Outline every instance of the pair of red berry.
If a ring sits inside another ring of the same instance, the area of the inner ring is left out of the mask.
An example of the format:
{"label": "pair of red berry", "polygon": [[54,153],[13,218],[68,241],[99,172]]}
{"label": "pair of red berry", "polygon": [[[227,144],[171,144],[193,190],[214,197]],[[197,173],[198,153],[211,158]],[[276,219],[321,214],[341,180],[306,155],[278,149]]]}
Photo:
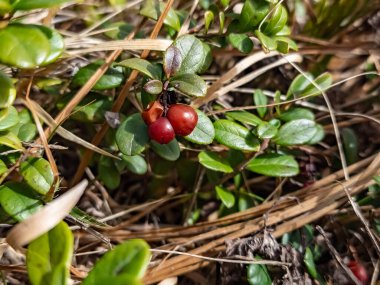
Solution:
{"label": "pair of red berry", "polygon": [[153,140],[161,144],[167,144],[172,141],[175,137],[175,135],[186,136],[190,134],[194,129],[198,121],[198,116],[194,109],[188,105],[182,104],[173,104],[169,107],[165,117],[162,116],[164,112],[164,107],[157,101],[155,101],[149,105],[147,109],[142,112],[142,117],[147,125],[149,126],[148,131],[149,137]]}

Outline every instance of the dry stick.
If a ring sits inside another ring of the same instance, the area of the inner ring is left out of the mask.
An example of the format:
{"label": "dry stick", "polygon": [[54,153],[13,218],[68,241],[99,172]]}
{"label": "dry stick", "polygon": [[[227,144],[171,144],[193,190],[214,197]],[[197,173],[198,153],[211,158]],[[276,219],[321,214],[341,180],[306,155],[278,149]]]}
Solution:
{"label": "dry stick", "polygon": [[326,244],[331,252],[333,256],[342,268],[346,273],[352,280],[357,285],[362,285],[362,284],[353,273],[344,263],[342,259],[337,251],[331,243],[328,238],[324,230],[318,225],[317,224],[316,228],[324,238]]}
{"label": "dry stick", "polygon": [[370,284],[372,285],[376,285],[378,279],[380,268],[380,261],[379,259],[376,263],[372,277],[371,282]]}
{"label": "dry stick", "polygon": [[[112,107],[112,112],[119,112],[125,101],[127,96],[139,111],[141,108],[134,97],[129,96],[129,90],[140,72],[134,70],[130,75],[126,83],[123,87],[118,97]],[[93,151],[89,150],[86,150],[82,158],[79,166],[75,174],[72,184],[76,184],[80,180],[84,173],[85,169],[93,155]],[[160,16],[150,36],[150,39],[155,39],[161,29],[163,22],[171,7],[174,1],[175,0],[169,0],[165,7],[164,11]],[[105,122],[92,140],[92,144],[97,145],[101,142],[107,131],[108,131],[109,125]],[[142,53],[140,58],[146,58],[149,54],[150,50],[144,50]]]}

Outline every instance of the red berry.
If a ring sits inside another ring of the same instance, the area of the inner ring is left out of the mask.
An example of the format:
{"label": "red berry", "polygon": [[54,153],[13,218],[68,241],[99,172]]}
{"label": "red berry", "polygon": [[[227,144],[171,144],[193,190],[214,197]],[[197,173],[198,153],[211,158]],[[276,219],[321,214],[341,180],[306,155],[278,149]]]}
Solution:
{"label": "red berry", "polygon": [[368,284],[369,279],[368,274],[364,266],[360,263],[356,261],[352,260],[348,263],[348,266],[353,273],[360,282],[364,285]]}
{"label": "red berry", "polygon": [[142,112],[142,117],[144,121],[147,125],[149,125],[156,121],[156,120],[162,116],[164,109],[162,105],[157,101],[154,101],[148,105],[147,109]]}
{"label": "red berry", "polygon": [[155,141],[161,144],[167,144],[173,140],[175,136],[175,133],[172,126],[167,118],[163,117],[158,118],[156,121],[149,125],[148,133],[150,138]]}
{"label": "red berry", "polygon": [[173,127],[176,134],[182,136],[186,136],[190,134],[194,129],[198,121],[198,116],[194,109],[188,105],[180,104],[174,104],[170,106],[170,107],[167,113],[167,117]]}

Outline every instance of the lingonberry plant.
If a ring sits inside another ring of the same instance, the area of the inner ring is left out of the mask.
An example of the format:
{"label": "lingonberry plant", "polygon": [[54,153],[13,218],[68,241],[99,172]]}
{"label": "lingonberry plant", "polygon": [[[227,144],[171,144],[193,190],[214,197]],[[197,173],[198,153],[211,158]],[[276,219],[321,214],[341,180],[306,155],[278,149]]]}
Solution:
{"label": "lingonberry plant", "polygon": [[[47,0],[0,0],[0,216],[1,230],[7,242],[0,262],[2,279],[10,284],[63,285],[80,282],[86,285],[171,282],[169,277],[178,277],[177,284],[209,283],[224,284],[350,284],[351,280],[337,278],[341,273],[336,265],[333,273],[323,266],[337,264],[329,251],[331,241],[321,242],[335,235],[340,241],[342,232],[349,245],[337,248],[344,258],[359,260],[354,248],[359,246],[348,233],[354,232],[357,240],[368,234],[374,245],[364,250],[363,264],[352,260],[347,266],[361,283],[368,283],[371,270],[362,265],[376,262],[374,254],[378,242],[372,233],[379,228],[375,210],[380,192],[379,159],[369,159],[377,152],[378,142],[373,134],[359,137],[355,125],[367,120],[378,123],[376,99],[379,83],[373,74],[366,73],[367,77],[356,76],[357,70],[371,71],[378,69],[378,43],[370,41],[377,35],[378,15],[371,15],[375,1],[221,0],[216,1],[102,0],[91,1]],[[349,195],[356,195],[356,199],[349,199],[356,214],[362,205],[374,212],[357,215],[364,231],[349,228],[348,208],[340,213],[338,207],[346,207]],[[325,215],[332,215],[325,224],[331,235],[316,232],[312,224]],[[198,259],[197,255],[226,257],[219,268]],[[343,88],[344,97],[333,82],[352,75],[353,70],[355,74]],[[190,255],[162,257],[162,253],[167,250],[192,251]],[[25,258],[14,253],[7,245],[18,249],[27,245]],[[226,260],[240,256],[241,264],[229,264]],[[360,103],[368,114],[357,116]],[[365,219],[373,216],[374,230]],[[369,27],[374,27],[375,32],[361,35]],[[23,276],[25,260],[28,276]],[[150,246],[157,248],[152,257]],[[356,37],[364,41],[350,43]],[[85,176],[89,181],[78,183]]]}

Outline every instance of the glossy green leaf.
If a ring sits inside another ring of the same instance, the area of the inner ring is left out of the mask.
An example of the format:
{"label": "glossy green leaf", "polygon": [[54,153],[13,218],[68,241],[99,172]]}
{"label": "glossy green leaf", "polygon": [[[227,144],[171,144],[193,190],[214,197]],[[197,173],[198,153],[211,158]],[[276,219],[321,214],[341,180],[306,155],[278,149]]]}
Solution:
{"label": "glossy green leaf", "polygon": [[217,120],[214,124],[215,132],[215,139],[220,143],[233,149],[248,151],[258,151],[260,147],[260,143],[259,142],[248,129],[234,122],[227,120]]}
{"label": "glossy green leaf", "polygon": [[258,126],[256,131],[259,138],[265,139],[269,139],[274,137],[277,133],[277,128],[271,124],[267,122],[263,122]]}
{"label": "glossy green leaf", "polygon": [[161,93],[163,90],[163,85],[161,81],[159,80],[151,80],[147,82],[143,87],[146,92],[153,95],[157,95]]}
{"label": "glossy green leaf", "polygon": [[226,18],[224,11],[220,11],[218,15],[219,15],[219,33],[222,34],[224,30],[225,24],[225,16]]}
{"label": "glossy green leaf", "polygon": [[35,124],[31,123],[24,123],[26,124],[21,124],[19,128],[18,129],[17,135],[20,140],[24,142],[29,142],[33,140],[37,133],[37,129]]}
{"label": "glossy green leaf", "polygon": [[311,145],[316,144],[323,140],[325,135],[324,129],[322,125],[318,124],[315,125],[317,132],[316,131],[315,135],[306,143]]}
{"label": "glossy green leaf", "polygon": [[53,183],[54,179],[53,172],[50,165],[48,161],[42,158],[29,158],[22,162],[20,166],[20,172],[27,184],[33,189],[37,192],[43,195],[47,193],[50,189]]}
{"label": "glossy green leaf", "polygon": [[209,10],[205,12],[204,15],[205,28],[205,32],[207,35],[210,26],[214,20],[214,13],[211,11]]}
{"label": "glossy green leaf", "polygon": [[266,21],[263,25],[263,33],[269,36],[274,35],[281,31],[286,24],[288,19],[288,14],[286,8],[282,5],[278,5],[274,12],[272,14],[269,20]]}
{"label": "glossy green leaf", "polygon": [[[288,89],[288,91],[286,95],[286,98],[289,99],[290,97],[294,97],[296,98],[300,97],[300,96],[305,88],[310,84],[310,81],[302,74],[300,74],[294,78],[291,84]],[[311,73],[306,73],[307,77],[314,79],[314,78]]]}
{"label": "glossy green leaf", "polygon": [[299,167],[297,162],[294,157],[289,155],[271,154],[265,154],[257,157],[251,160],[246,167],[247,170],[267,176],[282,177],[288,177],[297,175],[299,172]]}
{"label": "glossy green leaf", "polygon": [[101,285],[108,284],[110,279],[114,280],[116,278],[118,279],[126,276],[124,283],[117,283],[120,284],[131,284],[127,282],[133,278],[138,279],[143,277],[149,262],[151,255],[148,244],[144,240],[138,239],[131,239],[117,246],[112,250],[106,253],[95,265],[82,284],[85,285]]}
{"label": "glossy green leaf", "polygon": [[280,116],[278,118],[282,120],[283,121],[288,122],[293,120],[302,119],[315,120],[315,118],[314,113],[310,110],[305,108],[299,107],[293,107],[295,108],[290,108],[289,110],[282,112]]}
{"label": "glossy green leaf", "polygon": [[139,155],[127,156],[129,155],[122,155],[121,158],[127,169],[133,173],[137,174],[142,175],[146,173],[148,168],[147,164],[144,158]]}
{"label": "glossy green leaf", "polygon": [[117,65],[133,69],[138,71],[153,79],[161,80],[161,70],[159,66],[155,65],[144,59],[136,58],[130,58],[118,63]]}
{"label": "glossy green leaf", "polygon": [[206,55],[206,52],[203,43],[199,39],[192,35],[185,35],[176,39],[173,44],[180,51],[182,59],[182,63],[177,73],[178,74],[189,74],[198,72],[203,67]]}
{"label": "glossy green leaf", "polygon": [[190,96],[199,97],[205,96],[207,91],[207,86],[204,80],[199,76],[195,74],[181,74],[171,78],[170,84],[176,89],[182,93],[183,93]]}
{"label": "glossy green leaf", "polygon": [[232,173],[233,169],[228,161],[217,154],[212,152],[207,151],[203,151],[198,154],[198,156],[199,162],[205,167],[212,170],[217,171],[219,171],[225,173]]}
{"label": "glossy green leaf", "polygon": [[184,138],[189,141],[198,144],[204,145],[212,143],[215,136],[215,132],[213,124],[209,118],[202,112],[200,110],[196,109],[196,111],[198,115],[198,120],[197,124],[192,133],[185,137]]}
{"label": "glossy green leaf", "polygon": [[281,121],[275,118],[274,118],[270,120],[269,123],[278,129],[281,125]]}
{"label": "glossy green leaf", "polygon": [[69,283],[71,259],[72,259],[74,238],[70,229],[66,223],[61,222],[49,231],[36,239],[29,244],[26,256],[26,260],[29,278],[30,282],[34,285],[41,285],[45,284],[58,285],[65,285]]}
{"label": "glossy green leaf", "polygon": [[11,4],[9,0],[0,0],[0,15],[4,15],[10,12],[11,12],[12,8]]}
{"label": "glossy green leaf", "polygon": [[317,132],[316,123],[313,121],[306,119],[297,119],[299,120],[294,120],[286,123],[280,128],[274,140],[276,144],[281,145],[295,145],[304,144],[311,140]]}
{"label": "glossy green leaf", "polygon": [[223,187],[217,186],[216,185],[215,189],[218,197],[227,208],[232,208],[235,204],[235,196],[227,189]]}
{"label": "glossy green leaf", "polygon": [[253,114],[247,111],[231,111],[226,113],[227,118],[233,119],[242,123],[250,125],[255,126],[259,125],[262,121],[260,118]]}
{"label": "glossy green leaf", "polygon": [[259,40],[265,52],[270,52],[268,51],[276,50],[277,46],[277,43],[275,39],[271,37],[266,35],[258,30],[257,31],[256,29],[255,34]]}
{"label": "glossy green leaf", "polygon": [[42,30],[39,29],[32,25],[16,24],[10,24],[5,28],[0,30],[0,61],[1,63],[22,68],[34,68],[44,64],[46,59],[50,56],[50,42]]}
{"label": "glossy green leaf", "polygon": [[[250,285],[271,285],[272,281],[266,266],[265,265],[255,264],[251,264],[247,266],[247,280]],[[256,257],[256,259],[262,259],[257,257]]]}
{"label": "glossy green leaf", "polygon": [[32,0],[34,1],[28,0],[15,0],[17,1],[13,1],[13,5],[12,5],[14,10],[29,10],[36,9],[53,7],[69,1],[70,0]]}
{"label": "glossy green leaf", "polygon": [[203,61],[201,66],[198,70],[198,73],[203,73],[207,71],[212,63],[213,59],[213,58],[210,46],[207,44],[203,42],[202,41],[203,51],[204,52]]}
{"label": "glossy green leaf", "polygon": [[20,140],[14,133],[10,132],[0,132],[0,146],[3,145],[13,149],[17,149],[22,150],[23,148],[22,144]]}
{"label": "glossy green leaf", "polygon": [[306,266],[308,272],[314,280],[315,279],[319,276],[318,275],[315,263],[314,264],[314,259],[313,254],[310,248],[308,247],[307,246],[304,257],[304,262]]}
{"label": "glossy green leaf", "polygon": [[48,28],[48,27],[40,25],[27,25],[30,27],[34,27],[42,32],[48,40],[49,42],[49,46],[50,50],[47,56],[44,60],[42,64],[42,65],[46,65],[53,62],[63,53],[64,49],[64,41],[62,37],[56,30]]}
{"label": "glossy green leaf", "polygon": [[182,55],[179,49],[173,45],[171,45],[165,52],[164,56],[163,65],[166,76],[169,78],[177,73],[177,72],[181,66],[182,62]]}
{"label": "glossy green leaf", "polygon": [[314,81],[319,87],[321,89],[316,88],[313,84],[308,81],[309,83],[303,91],[301,95],[300,96],[302,97],[312,95],[316,96],[321,94],[320,89],[324,91],[328,89],[331,85],[333,81],[332,76],[330,73],[324,73],[317,77]]}
{"label": "glossy green leaf", "polygon": [[16,90],[12,81],[8,76],[0,71],[0,109],[5,108],[11,107],[16,97]]}
{"label": "glossy green leaf", "polygon": [[8,182],[1,186],[0,187],[0,204],[3,210],[14,219],[17,221],[21,221],[25,219],[34,213],[40,208],[42,207],[42,202],[38,199],[34,190],[27,185],[23,183],[19,182]]}
{"label": "glossy green leaf", "polygon": [[8,107],[8,108],[0,110],[0,131],[3,131],[8,129],[14,126],[19,122],[18,113],[16,109],[12,106]]}
{"label": "glossy green leaf", "polygon": [[[121,85],[124,79],[124,76],[121,67],[110,67],[100,79],[95,84],[92,89],[95,90],[105,90],[115,88]],[[72,83],[75,86],[81,86],[85,85],[97,70],[101,67],[104,62],[102,61],[96,61],[85,66],[79,69],[77,73],[74,75]]]}
{"label": "glossy green leaf", "polygon": [[230,44],[235,48],[241,52],[245,53],[249,53],[252,51],[253,47],[253,43],[251,39],[245,34],[230,33],[227,38]]}
{"label": "glossy green leaf", "polygon": [[352,164],[358,161],[358,147],[359,141],[358,143],[358,138],[354,130],[350,128],[343,128],[341,132],[343,143],[346,158],[347,162],[348,165]]}
{"label": "glossy green leaf", "polygon": [[101,156],[99,161],[98,164],[98,176],[99,178],[104,184],[108,189],[113,190],[117,188],[120,184],[121,179],[120,174],[115,164],[115,160],[109,157]]}
{"label": "glossy green leaf", "polygon": [[267,14],[269,11],[270,6],[268,2],[264,0],[246,0],[244,3],[241,14],[239,18],[239,23],[238,30],[241,32],[247,32],[257,27]]}
{"label": "glossy green leaf", "polygon": [[[253,96],[254,100],[254,104],[257,106],[264,106],[268,104],[268,99],[260,89],[256,89]],[[266,115],[267,111],[267,107],[258,107],[256,110],[260,117],[262,118]]]}
{"label": "glossy green leaf", "polygon": [[298,49],[298,47],[296,43],[291,39],[287,37],[283,36],[275,36],[274,38],[277,44],[277,50],[281,53],[287,54],[289,51],[291,49],[295,51],[299,50]]}
{"label": "glossy green leaf", "polygon": [[[165,3],[162,2],[157,0],[145,0],[144,5],[140,11],[140,14],[144,16],[152,19],[157,20],[165,8]],[[179,31],[181,26],[180,21],[176,13],[173,9],[170,9],[169,12],[164,21],[164,24],[176,30],[177,31]]]}
{"label": "glossy green leaf", "polygon": [[140,153],[145,149],[145,145],[149,142],[148,129],[145,123],[142,118],[140,113],[137,113],[130,116],[124,121],[122,123],[117,130],[116,135],[116,142],[120,150],[123,154],[131,156],[132,155],[136,155]]}
{"label": "glossy green leaf", "polygon": [[1,160],[0,161],[0,175],[4,174],[8,169],[5,163]]}
{"label": "glossy green leaf", "polygon": [[155,153],[156,153],[161,157],[167,160],[171,161],[175,161],[179,158],[180,154],[180,148],[177,140],[173,139],[170,143],[166,144],[160,144],[154,141],[151,141],[150,144]]}

